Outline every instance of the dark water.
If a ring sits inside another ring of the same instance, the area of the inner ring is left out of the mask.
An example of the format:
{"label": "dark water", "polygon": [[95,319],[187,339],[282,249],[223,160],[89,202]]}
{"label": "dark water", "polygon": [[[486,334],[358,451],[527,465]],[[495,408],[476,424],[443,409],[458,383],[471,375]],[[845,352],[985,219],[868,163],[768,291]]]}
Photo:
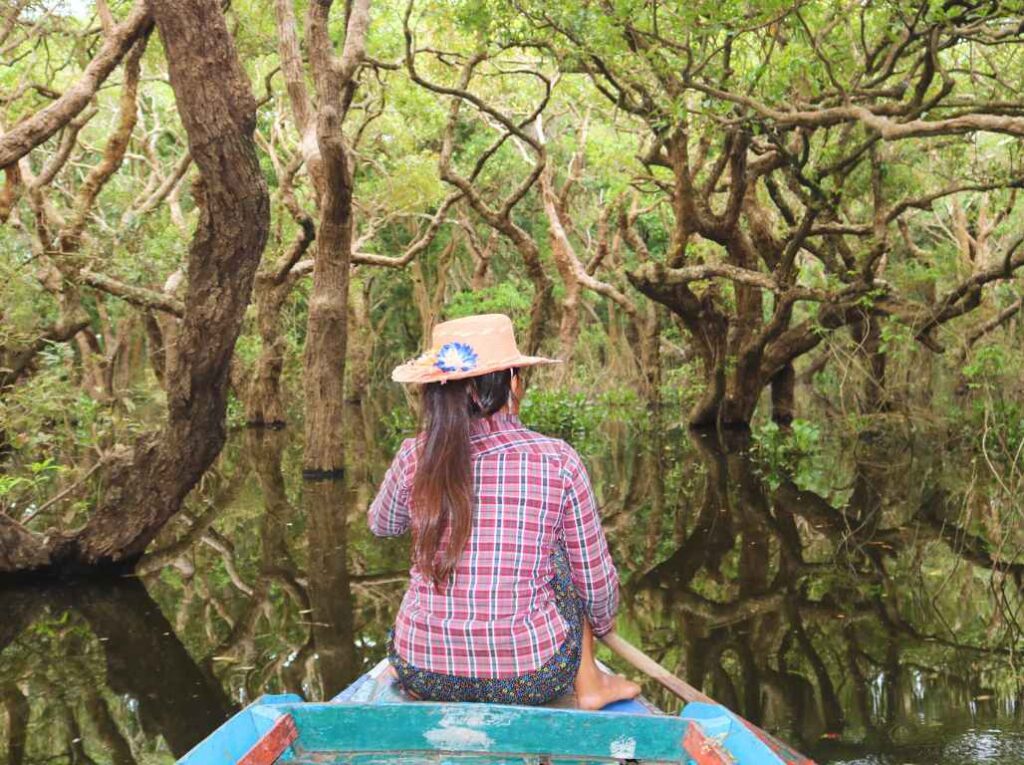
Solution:
{"label": "dark water", "polygon": [[[612,548],[623,578],[622,633],[690,682],[825,763],[957,765],[1024,762],[1019,611],[1024,572],[1020,554],[1020,502],[969,444],[949,445],[942,434],[913,432],[905,423],[879,421],[859,438],[804,432],[806,457],[798,457],[774,437],[762,437],[755,450],[692,435],[671,422],[633,412],[576,414],[537,410],[534,425],[572,438],[590,467]],[[367,531],[364,515],[399,435],[381,426],[382,413],[354,410],[345,483],[302,483],[295,432],[236,432],[219,463],[143,562],[139,579],[8,587],[0,592],[0,760],[12,763],[166,763],[183,754],[228,715],[263,692],[294,691],[310,699],[328,698],[383,656],[382,641],[402,595],[407,556],[405,542],[376,540]],[[647,695],[674,711],[680,704],[655,686]]]}

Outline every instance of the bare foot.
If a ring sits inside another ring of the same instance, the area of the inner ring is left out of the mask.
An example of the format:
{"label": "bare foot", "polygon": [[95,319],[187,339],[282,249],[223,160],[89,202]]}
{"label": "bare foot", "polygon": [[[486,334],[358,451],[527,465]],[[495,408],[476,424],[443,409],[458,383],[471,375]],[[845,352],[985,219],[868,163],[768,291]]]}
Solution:
{"label": "bare foot", "polygon": [[614,675],[598,670],[594,673],[589,672],[578,675],[575,684],[577,708],[583,710],[598,710],[615,701],[625,700],[634,698],[640,694],[641,690],[639,685],[619,675]]}

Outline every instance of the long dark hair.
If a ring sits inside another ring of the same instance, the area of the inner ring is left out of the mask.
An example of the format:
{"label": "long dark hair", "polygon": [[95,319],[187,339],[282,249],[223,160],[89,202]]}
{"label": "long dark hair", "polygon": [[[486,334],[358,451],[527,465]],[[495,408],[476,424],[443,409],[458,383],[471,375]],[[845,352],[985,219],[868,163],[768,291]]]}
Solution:
{"label": "long dark hair", "polygon": [[[472,530],[473,484],[470,444],[471,420],[490,416],[504,407],[512,394],[511,379],[516,370],[503,370],[471,378],[425,385],[422,392],[421,433],[417,466],[412,488],[412,506],[415,517],[414,559],[422,575],[432,580],[438,589],[447,582],[455,568]],[[445,531],[451,529],[448,546],[438,554]]]}

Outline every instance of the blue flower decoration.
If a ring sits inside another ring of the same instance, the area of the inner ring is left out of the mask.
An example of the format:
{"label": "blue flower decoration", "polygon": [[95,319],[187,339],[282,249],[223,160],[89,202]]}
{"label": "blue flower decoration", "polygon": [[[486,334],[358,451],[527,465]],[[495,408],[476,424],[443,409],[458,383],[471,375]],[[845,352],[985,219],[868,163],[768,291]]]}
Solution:
{"label": "blue flower decoration", "polygon": [[442,371],[447,373],[471,371],[477,366],[478,356],[470,345],[458,342],[444,344],[438,351],[435,366]]}

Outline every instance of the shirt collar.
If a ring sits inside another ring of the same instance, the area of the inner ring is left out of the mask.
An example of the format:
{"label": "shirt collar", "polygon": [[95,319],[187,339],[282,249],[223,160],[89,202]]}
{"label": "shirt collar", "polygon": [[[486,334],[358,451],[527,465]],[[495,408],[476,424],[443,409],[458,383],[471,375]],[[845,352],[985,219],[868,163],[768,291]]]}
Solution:
{"label": "shirt collar", "polygon": [[484,418],[475,418],[470,421],[470,432],[472,436],[484,435],[504,431],[519,429],[523,427],[518,415],[504,412],[499,412]]}

